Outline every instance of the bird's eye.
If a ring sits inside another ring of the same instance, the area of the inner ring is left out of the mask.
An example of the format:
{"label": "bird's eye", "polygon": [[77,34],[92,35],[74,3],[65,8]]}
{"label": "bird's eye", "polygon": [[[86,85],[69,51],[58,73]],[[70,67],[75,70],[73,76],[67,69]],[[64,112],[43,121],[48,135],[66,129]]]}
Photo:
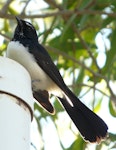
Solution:
{"label": "bird's eye", "polygon": [[29,30],[33,29],[33,26],[28,22],[26,22],[26,24]]}
{"label": "bird's eye", "polygon": [[31,27],[28,26],[28,30],[31,30]]}

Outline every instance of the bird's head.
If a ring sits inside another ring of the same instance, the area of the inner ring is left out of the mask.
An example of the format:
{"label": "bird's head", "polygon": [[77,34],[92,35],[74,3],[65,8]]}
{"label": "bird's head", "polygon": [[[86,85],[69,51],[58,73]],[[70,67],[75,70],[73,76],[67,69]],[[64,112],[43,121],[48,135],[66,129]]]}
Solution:
{"label": "bird's head", "polygon": [[17,24],[14,34],[12,41],[21,41],[19,42],[27,40],[28,41],[37,41],[38,39],[35,28],[34,27],[32,24],[17,17],[16,16]]}

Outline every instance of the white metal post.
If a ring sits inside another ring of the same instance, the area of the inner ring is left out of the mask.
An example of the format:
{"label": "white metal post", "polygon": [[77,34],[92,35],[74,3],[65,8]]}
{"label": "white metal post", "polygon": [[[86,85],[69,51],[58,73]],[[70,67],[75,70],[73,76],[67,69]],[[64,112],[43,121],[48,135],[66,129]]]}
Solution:
{"label": "white metal post", "polygon": [[28,73],[21,65],[14,61],[7,58],[0,57],[0,150],[29,150],[30,148],[30,126],[33,114],[32,112],[33,110],[33,99],[31,87],[31,81],[30,77]]}

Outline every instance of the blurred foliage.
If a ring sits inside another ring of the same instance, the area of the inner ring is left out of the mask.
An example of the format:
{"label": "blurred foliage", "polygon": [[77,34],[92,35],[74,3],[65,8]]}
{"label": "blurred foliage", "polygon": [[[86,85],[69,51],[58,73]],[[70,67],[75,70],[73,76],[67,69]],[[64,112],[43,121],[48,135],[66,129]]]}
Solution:
{"label": "blurred foliage", "polygon": [[[116,107],[115,109],[116,99],[115,90],[116,89],[112,90],[112,82],[116,88],[115,80],[116,78],[116,14],[116,0],[78,0],[74,1],[64,0],[0,0],[0,5],[0,55],[3,55],[7,47],[9,40],[11,40],[16,24],[15,16],[18,16],[23,19],[26,19],[32,23],[35,27],[39,38],[39,42],[44,45],[50,54],[65,80],[69,87],[73,90],[76,95],[82,99],[88,99],[89,92],[92,95],[86,103],[97,113],[101,108],[102,103],[105,98],[107,98],[109,102],[108,108],[111,116],[116,117]],[[43,136],[41,120],[48,122],[48,117],[53,122],[57,132],[59,132],[57,122],[60,114],[64,115],[64,111],[59,102],[53,99],[52,97],[52,101],[56,109],[56,114],[52,117],[36,104],[34,108],[35,112],[35,116],[37,123],[39,132],[41,135],[42,140]],[[79,136],[78,132],[74,133],[72,126],[69,125],[68,131],[69,129],[76,136],[68,148],[64,146],[59,135],[59,142],[62,150],[74,150],[78,149],[82,150],[88,147],[90,145],[82,140],[84,139]],[[116,133],[109,133],[109,138],[103,142],[99,145],[94,147],[97,150],[101,150],[104,146],[108,149],[116,148]],[[45,145],[43,143],[43,150]],[[60,125],[63,126],[63,123]]]}

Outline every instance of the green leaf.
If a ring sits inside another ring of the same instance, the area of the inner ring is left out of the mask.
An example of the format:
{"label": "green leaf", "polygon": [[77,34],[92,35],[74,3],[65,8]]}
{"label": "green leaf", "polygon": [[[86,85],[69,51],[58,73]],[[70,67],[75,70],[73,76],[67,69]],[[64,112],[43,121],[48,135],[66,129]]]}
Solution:
{"label": "green leaf", "polygon": [[100,110],[103,97],[102,97],[94,108],[94,112],[98,112]]}
{"label": "green leaf", "polygon": [[5,19],[4,22],[4,28],[5,32],[8,32],[9,30],[9,25],[8,20]]}
{"label": "green leaf", "polygon": [[62,39],[67,31],[71,25],[72,23],[75,19],[77,15],[78,14],[73,14],[68,21],[63,30],[62,35],[61,42],[62,40]]}
{"label": "green leaf", "polygon": [[113,62],[114,62],[114,59],[116,55],[116,27],[115,29],[112,33],[111,42],[111,49],[106,53],[107,57],[106,64],[105,64],[103,72],[105,73],[108,72],[110,73],[110,69],[113,67],[111,67]]}
{"label": "green leaf", "polygon": [[110,133],[109,134],[109,138],[112,139],[110,140],[115,142],[116,140],[116,134]]}
{"label": "green leaf", "polygon": [[116,108],[114,103],[110,100],[109,103],[109,108],[110,114],[114,117],[116,117]]}
{"label": "green leaf", "polygon": [[47,116],[50,116],[50,114],[43,108],[38,104],[36,103],[34,103],[34,111],[37,110],[38,112],[39,114],[40,112],[39,119],[41,119],[43,117],[45,120]]}
{"label": "green leaf", "polygon": [[66,150],[84,150],[86,145],[86,144],[80,135],[79,135],[77,139],[78,140],[73,141],[75,142],[70,146],[71,147]]}
{"label": "green leaf", "polygon": [[56,109],[56,113],[63,112],[65,110],[63,108],[57,99],[56,99],[54,103],[55,109]]}
{"label": "green leaf", "polygon": [[80,9],[83,9],[89,5],[90,2],[91,4],[91,0],[81,0],[80,7]]}
{"label": "green leaf", "polygon": [[74,93],[76,93],[77,97],[79,95],[82,89],[82,87],[78,87],[79,82],[80,84],[83,83],[84,75],[84,71],[85,69],[81,67],[81,69],[80,69],[78,77],[75,82],[75,86],[77,83],[77,88],[74,88]]}
{"label": "green leaf", "polygon": [[105,26],[105,28],[116,19],[112,17],[108,17],[105,19],[104,20],[102,24],[102,28],[104,28]]}
{"label": "green leaf", "polygon": [[10,6],[9,7],[8,9],[10,13],[14,15],[18,15],[19,14],[17,10]]}

